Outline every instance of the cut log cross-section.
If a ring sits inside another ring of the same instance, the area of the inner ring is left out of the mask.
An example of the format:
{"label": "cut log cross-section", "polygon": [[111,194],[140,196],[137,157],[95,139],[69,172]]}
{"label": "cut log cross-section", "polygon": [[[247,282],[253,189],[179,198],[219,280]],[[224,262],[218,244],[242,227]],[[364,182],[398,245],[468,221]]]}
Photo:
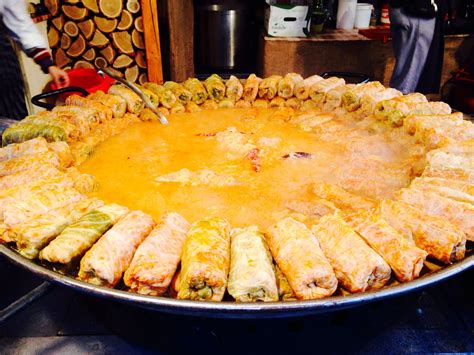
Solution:
{"label": "cut log cross-section", "polygon": [[44,3],[46,7],[51,15],[51,16],[55,16],[58,14],[59,8],[59,0],[45,0]]}
{"label": "cut log cross-section", "polygon": [[131,37],[129,33],[125,31],[120,31],[118,32],[114,32],[112,35],[113,40],[116,47],[123,54],[132,54],[134,53],[134,49],[133,49]]}
{"label": "cut log cross-section", "polygon": [[90,62],[91,62],[95,59],[96,55],[95,49],[94,48],[90,48],[83,54],[82,58]]}
{"label": "cut log cross-section", "polygon": [[124,10],[121,15],[121,17],[117,27],[118,30],[127,30],[132,26],[133,22],[133,18],[131,14],[131,13],[126,10]]}
{"label": "cut log cross-section", "polygon": [[50,47],[56,47],[58,44],[60,39],[58,31],[55,28],[51,27],[48,32],[47,36]]}
{"label": "cut log cross-section", "polygon": [[88,10],[86,8],[82,8],[74,5],[63,5],[61,8],[63,13],[69,18],[73,20],[79,21],[82,20],[86,18],[88,14]]}
{"label": "cut log cross-section", "polygon": [[144,51],[139,50],[136,52],[135,61],[140,68],[145,69],[147,68],[146,56]]}
{"label": "cut log cross-section", "polygon": [[80,34],[77,38],[71,45],[67,51],[67,54],[72,57],[78,57],[82,54],[83,54],[86,49],[86,42],[83,36],[81,35]]}
{"label": "cut log cross-section", "polygon": [[79,60],[74,64],[74,68],[81,68],[94,69],[94,65],[87,61],[83,60]]}
{"label": "cut log cross-section", "polygon": [[143,33],[143,20],[142,16],[140,16],[135,19],[134,24],[135,29],[140,32]]}
{"label": "cut log cross-section", "polygon": [[119,17],[123,9],[123,7],[122,0],[99,0],[99,7],[102,14],[109,18],[115,18]]}
{"label": "cut log cross-section", "polygon": [[107,67],[108,65],[108,64],[105,58],[101,57],[97,57],[94,62],[96,67],[98,68]]}
{"label": "cut log cross-section", "polygon": [[71,37],[75,37],[78,36],[79,32],[79,30],[78,26],[75,22],[71,21],[67,21],[64,25],[63,29],[66,34]]}
{"label": "cut log cross-section", "polygon": [[61,15],[57,17],[52,19],[52,23],[57,30],[62,31],[64,24],[65,21],[63,16]]}
{"label": "cut log cross-section", "polygon": [[137,65],[135,65],[135,66],[127,68],[125,72],[125,78],[129,81],[133,83],[137,81],[139,73],[139,69]]}
{"label": "cut log cross-section", "polygon": [[120,54],[115,60],[113,64],[113,67],[119,69],[124,68],[130,66],[133,62],[132,58],[124,54]]}
{"label": "cut log cross-section", "polygon": [[132,32],[132,41],[135,46],[136,47],[140,49],[145,49],[145,45],[144,43],[142,34],[135,29]]}
{"label": "cut log cross-section", "polygon": [[113,49],[112,45],[108,45],[108,46],[101,50],[100,52],[105,59],[106,59],[109,64],[112,64],[115,58],[116,53],[115,52],[114,47]]}
{"label": "cut log cross-section", "polygon": [[139,12],[140,10],[140,4],[138,0],[127,0],[127,2],[126,7],[128,11],[135,14]]}
{"label": "cut log cross-section", "polygon": [[99,13],[99,9],[98,5],[97,0],[82,0],[82,2],[86,8],[90,10],[95,13]]}
{"label": "cut log cross-section", "polygon": [[58,48],[55,53],[54,59],[55,57],[55,63],[58,67],[63,68],[68,64],[72,61],[71,60],[66,54],[63,49],[59,48]]}
{"label": "cut log cross-section", "polygon": [[60,46],[62,49],[67,50],[70,46],[72,42],[70,37],[68,35],[64,34],[61,37]]}
{"label": "cut log cross-section", "polygon": [[103,33],[99,31],[95,31],[94,37],[93,38],[90,42],[90,44],[96,47],[102,48],[109,44],[109,40]]}
{"label": "cut log cross-section", "polygon": [[105,33],[110,33],[114,31],[116,29],[118,21],[117,19],[109,19],[97,16],[94,16],[94,21],[96,25],[99,30]]}
{"label": "cut log cross-section", "polygon": [[95,30],[95,26],[94,22],[90,19],[87,20],[79,23],[78,22],[78,26],[81,32],[87,40],[91,39],[94,34]]}

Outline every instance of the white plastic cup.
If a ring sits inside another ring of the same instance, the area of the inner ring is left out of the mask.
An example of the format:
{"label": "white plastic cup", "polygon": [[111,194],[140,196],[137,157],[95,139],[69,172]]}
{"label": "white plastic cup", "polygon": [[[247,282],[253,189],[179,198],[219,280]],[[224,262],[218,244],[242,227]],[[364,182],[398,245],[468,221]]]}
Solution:
{"label": "white plastic cup", "polygon": [[354,27],[356,14],[357,0],[339,0],[337,15],[337,19],[336,26],[337,29],[353,29]]}
{"label": "white plastic cup", "polygon": [[355,21],[354,27],[358,29],[364,29],[369,27],[370,23],[371,16],[373,8],[372,4],[366,3],[358,3],[356,8],[356,12]]}

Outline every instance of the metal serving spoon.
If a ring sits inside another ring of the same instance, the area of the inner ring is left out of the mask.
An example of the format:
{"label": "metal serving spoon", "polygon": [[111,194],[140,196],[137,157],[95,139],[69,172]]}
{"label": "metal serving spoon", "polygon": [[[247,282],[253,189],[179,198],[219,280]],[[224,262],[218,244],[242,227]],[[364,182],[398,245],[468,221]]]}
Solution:
{"label": "metal serving spoon", "polygon": [[160,112],[150,100],[137,86],[125,79],[121,77],[116,75],[107,68],[105,67],[98,67],[98,74],[102,76],[105,74],[125,85],[138,95],[139,95],[145,104],[151,111],[157,115],[161,123],[165,125],[168,124],[167,118]]}

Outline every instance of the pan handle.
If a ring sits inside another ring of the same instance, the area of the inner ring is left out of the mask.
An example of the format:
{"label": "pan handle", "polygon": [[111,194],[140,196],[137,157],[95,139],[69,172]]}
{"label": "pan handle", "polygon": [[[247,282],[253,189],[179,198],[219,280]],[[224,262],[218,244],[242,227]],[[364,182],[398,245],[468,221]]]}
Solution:
{"label": "pan handle", "polygon": [[88,91],[80,87],[70,86],[71,87],[67,87],[43,93],[33,96],[31,100],[34,105],[50,110],[54,108],[56,106],[51,104],[41,101],[40,100],[68,92],[78,92],[84,95],[85,96],[90,95]]}
{"label": "pan handle", "polygon": [[321,77],[326,78],[334,76],[340,77],[351,78],[360,79],[359,83],[366,83],[370,81],[371,80],[370,76],[366,75],[367,74],[348,72],[329,71],[321,74]]}

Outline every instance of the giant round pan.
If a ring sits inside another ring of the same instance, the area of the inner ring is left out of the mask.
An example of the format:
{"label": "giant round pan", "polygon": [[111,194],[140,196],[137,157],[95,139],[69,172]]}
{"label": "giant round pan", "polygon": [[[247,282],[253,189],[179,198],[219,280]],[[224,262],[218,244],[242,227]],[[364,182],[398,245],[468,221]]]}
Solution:
{"label": "giant round pan", "polygon": [[425,275],[408,283],[389,286],[377,291],[341,296],[336,296],[317,300],[282,302],[255,303],[217,302],[205,302],[182,300],[178,300],[170,298],[141,295],[115,289],[111,289],[92,285],[58,273],[48,269],[23,257],[4,245],[0,245],[0,253],[14,263],[53,283],[62,285],[83,293],[156,311],[176,314],[202,316],[221,318],[259,318],[286,317],[322,313],[352,307],[418,290],[454,276],[474,266],[474,255],[471,251],[464,260]]}

